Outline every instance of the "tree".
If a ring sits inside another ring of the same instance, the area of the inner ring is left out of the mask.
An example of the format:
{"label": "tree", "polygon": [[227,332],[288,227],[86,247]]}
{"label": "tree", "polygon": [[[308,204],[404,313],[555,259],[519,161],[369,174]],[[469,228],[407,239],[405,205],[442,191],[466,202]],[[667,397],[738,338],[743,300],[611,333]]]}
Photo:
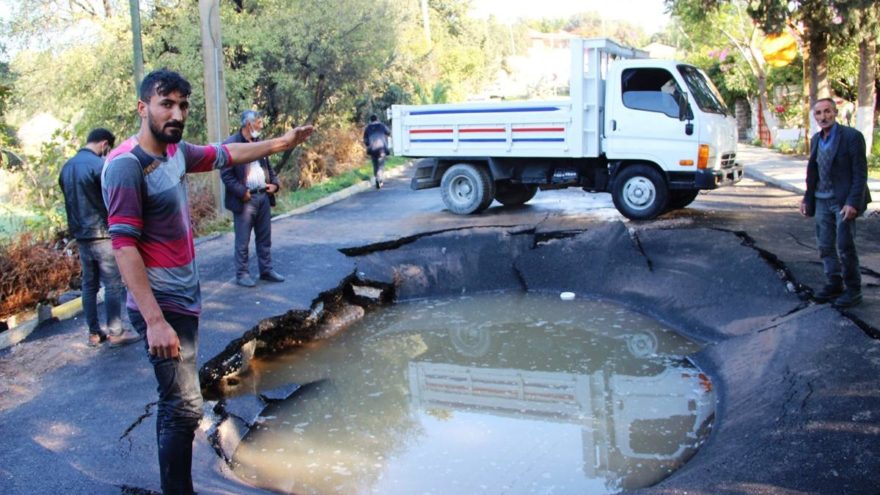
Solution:
{"label": "tree", "polygon": [[877,45],[880,40],[880,4],[872,0],[863,0],[851,1],[835,0],[832,5],[839,13],[844,22],[846,35],[858,43],[859,63],[856,120],[856,126],[864,135],[866,142],[866,149],[869,154],[872,148],[873,132],[875,121],[877,68],[878,60]]}
{"label": "tree", "polygon": [[[771,106],[768,97],[768,67],[760,49],[765,35],[751,20],[747,14],[748,4],[746,0],[715,1],[707,0],[667,0],[668,9],[678,23],[678,33],[686,40],[683,44],[698,52],[690,57],[692,61],[706,68],[713,80],[720,81],[729,95],[738,93],[753,96],[757,99],[758,135],[766,146],[771,144],[769,129],[775,126],[775,119],[770,111]],[[746,74],[754,81],[754,85],[743,79]],[[705,54],[698,53],[708,50]]]}

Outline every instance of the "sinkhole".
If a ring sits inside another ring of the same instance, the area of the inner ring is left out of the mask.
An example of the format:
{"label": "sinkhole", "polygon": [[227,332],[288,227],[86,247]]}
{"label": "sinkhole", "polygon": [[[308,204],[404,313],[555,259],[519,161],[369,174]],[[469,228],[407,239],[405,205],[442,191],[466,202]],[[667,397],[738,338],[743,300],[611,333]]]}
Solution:
{"label": "sinkhole", "polygon": [[[716,387],[698,367],[707,344],[772,328],[803,304],[784,270],[772,265],[735,233],[704,229],[691,236],[663,229],[636,231],[618,224],[587,231],[544,234],[528,229],[497,227],[454,230],[341,250],[355,261],[355,272],[333,293],[324,294],[310,311],[293,312],[272,322],[264,321],[204,367],[201,375],[217,404],[218,426],[211,434],[216,449],[240,481],[279,493],[611,493],[651,486],[673,477],[716,428]],[[574,291],[574,301],[560,298],[560,291]]]}
{"label": "sinkhole", "polygon": [[685,358],[699,347],[652,319],[610,303],[586,300],[564,301],[554,294],[496,292],[407,302],[376,309],[335,337],[251,362],[250,372],[242,376],[239,390],[273,390],[292,382],[306,384],[286,399],[264,409],[235,451],[232,460],[233,472],[244,482],[277,492],[302,494],[357,493],[607,493],[653,485],[686,462],[707,436],[715,407],[711,382]]}

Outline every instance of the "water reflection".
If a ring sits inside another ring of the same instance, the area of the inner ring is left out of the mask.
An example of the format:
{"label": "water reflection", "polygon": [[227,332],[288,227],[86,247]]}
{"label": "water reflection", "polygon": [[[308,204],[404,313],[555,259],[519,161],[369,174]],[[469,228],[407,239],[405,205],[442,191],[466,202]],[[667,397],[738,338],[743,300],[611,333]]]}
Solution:
{"label": "water reflection", "polygon": [[608,493],[655,484],[684,463],[705,438],[715,406],[710,382],[682,357],[699,348],[652,320],[607,303],[584,301],[565,302],[551,296],[530,294],[491,294],[472,297],[399,304],[372,314],[337,338],[256,364],[250,379],[253,390],[273,388],[288,383],[319,382],[284,402],[264,409],[259,426],[248,433],[234,455],[236,474],[249,483],[283,493],[319,494],[504,493]]}

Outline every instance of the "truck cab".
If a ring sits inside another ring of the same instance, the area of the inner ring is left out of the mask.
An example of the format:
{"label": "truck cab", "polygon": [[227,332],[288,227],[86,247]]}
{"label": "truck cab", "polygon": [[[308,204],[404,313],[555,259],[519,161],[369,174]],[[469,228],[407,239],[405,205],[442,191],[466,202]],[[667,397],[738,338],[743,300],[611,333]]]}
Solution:
{"label": "truck cab", "polygon": [[481,212],[495,200],[506,206],[528,202],[538,190],[579,187],[588,192],[610,192],[616,208],[629,219],[644,220],[689,205],[700,191],[736,183],[742,178],[742,166],[736,163],[736,124],[716,88],[704,73],[692,65],[668,60],[649,59],[645,52],[621,46],[607,39],[572,39],[571,46],[570,99],[560,101],[498,102],[414,106],[394,105],[391,110],[394,153],[402,156],[430,158],[418,163],[411,185],[413,189],[440,187],[444,202],[451,213],[466,214]]}

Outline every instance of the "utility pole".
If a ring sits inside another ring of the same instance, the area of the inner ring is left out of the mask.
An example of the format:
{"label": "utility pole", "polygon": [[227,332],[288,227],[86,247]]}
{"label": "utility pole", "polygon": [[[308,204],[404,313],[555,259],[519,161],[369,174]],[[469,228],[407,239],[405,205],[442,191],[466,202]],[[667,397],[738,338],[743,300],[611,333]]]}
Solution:
{"label": "utility pole", "polygon": [[425,37],[429,47],[431,46],[430,20],[427,0],[421,0],[421,11],[423,19],[423,28]]}
{"label": "utility pole", "polygon": [[[228,109],[223,71],[223,61],[219,9],[219,0],[199,0],[199,8],[201,24],[202,53],[204,68],[204,87],[206,107],[208,141],[214,143],[220,142],[226,138],[229,132]],[[215,199],[215,204],[218,215],[228,216],[223,206],[223,199],[224,189],[221,185],[219,171],[210,172],[210,187]]]}
{"label": "utility pole", "polygon": [[144,76],[144,64],[142,43],[141,36],[141,28],[139,6],[139,0],[129,0],[130,6],[130,11],[132,30],[133,52],[133,70],[134,84],[136,99],[138,95],[139,86]]}

